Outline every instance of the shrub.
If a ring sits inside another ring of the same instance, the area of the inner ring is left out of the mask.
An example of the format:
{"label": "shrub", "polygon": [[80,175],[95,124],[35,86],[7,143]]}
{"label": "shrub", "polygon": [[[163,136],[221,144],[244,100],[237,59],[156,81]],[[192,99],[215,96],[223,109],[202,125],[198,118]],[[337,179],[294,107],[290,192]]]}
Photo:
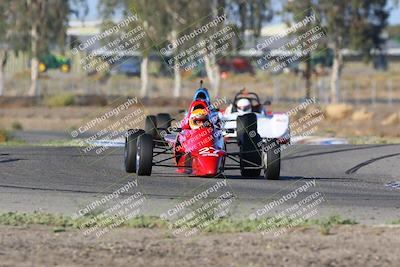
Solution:
{"label": "shrub", "polygon": [[65,93],[66,94],[54,95],[45,97],[44,101],[45,105],[49,106],[50,107],[61,107],[73,105],[75,101],[74,95],[73,94]]}
{"label": "shrub", "polygon": [[2,130],[0,128],[0,143],[3,143],[9,140],[11,137],[10,133],[8,131]]}
{"label": "shrub", "polygon": [[16,121],[14,121],[11,126],[13,130],[22,130],[23,128],[20,122]]}

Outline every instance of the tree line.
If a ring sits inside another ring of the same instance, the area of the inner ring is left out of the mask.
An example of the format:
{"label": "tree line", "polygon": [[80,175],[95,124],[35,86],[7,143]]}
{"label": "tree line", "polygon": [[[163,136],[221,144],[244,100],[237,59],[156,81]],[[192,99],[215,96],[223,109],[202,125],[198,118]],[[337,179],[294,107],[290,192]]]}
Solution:
{"label": "tree line", "polygon": [[[229,14],[230,21],[242,38],[249,33],[255,38],[260,37],[262,27],[276,16],[281,16],[288,25],[295,23],[299,19],[298,15],[308,10],[313,10],[318,14],[321,25],[327,34],[327,41],[326,46],[333,50],[333,65],[331,69],[330,88],[331,102],[337,102],[340,90],[339,83],[344,64],[342,52],[344,48],[350,48],[361,52],[366,61],[371,57],[371,51],[381,50],[383,43],[382,34],[386,27],[390,11],[389,6],[394,6],[398,4],[398,0],[341,0],[334,1],[328,0],[291,0],[281,1],[282,9],[278,12],[270,0],[152,0],[100,0],[97,8],[101,17],[104,22],[110,22],[118,9],[127,15],[133,8],[139,15],[149,39],[157,43],[161,40],[176,41],[180,32],[189,25],[192,27],[201,26],[198,18],[209,16],[215,17],[225,13]],[[31,97],[39,95],[38,86],[39,73],[38,68],[40,55],[48,52],[56,46],[61,51],[66,50],[66,35],[69,19],[74,18],[82,18],[88,11],[88,0],[1,0],[0,5],[0,37],[0,95],[4,94],[4,70],[8,54],[13,53],[28,52],[31,59],[30,63],[31,81],[28,93]],[[220,85],[220,72],[215,55],[204,55],[205,70],[213,93],[218,96]],[[145,98],[148,93],[148,64],[152,43],[145,46],[150,48],[142,51],[141,70],[141,86],[140,95]],[[303,76],[305,80],[305,96],[310,98],[311,86],[311,65],[309,60],[305,60],[306,67]],[[181,76],[179,68],[173,68],[174,80],[173,96],[178,97],[181,93]],[[295,34],[302,34],[301,30]]]}

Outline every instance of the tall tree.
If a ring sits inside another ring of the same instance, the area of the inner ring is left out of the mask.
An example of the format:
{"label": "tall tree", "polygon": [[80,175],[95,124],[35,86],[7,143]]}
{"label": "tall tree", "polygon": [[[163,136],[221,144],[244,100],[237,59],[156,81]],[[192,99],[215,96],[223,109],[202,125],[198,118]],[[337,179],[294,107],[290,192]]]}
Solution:
{"label": "tall tree", "polygon": [[11,15],[9,12],[9,1],[4,1],[0,3],[0,13],[3,14],[0,18],[0,95],[1,97],[4,93],[4,69],[7,59],[8,51],[9,36],[9,32],[8,30],[11,24]]}
{"label": "tall tree", "polygon": [[[162,7],[166,11],[164,23],[165,22],[165,26],[164,31],[169,42],[172,43],[176,43],[180,32],[184,26],[191,22],[190,18],[193,18],[194,13],[191,13],[190,7],[194,7],[201,1],[189,3],[189,1],[175,0],[168,1],[164,1]],[[182,84],[180,61],[176,59],[173,62],[174,86],[173,92],[173,96],[177,98],[181,96]],[[185,49],[185,44],[181,45],[174,49],[173,50],[171,56],[176,57],[179,53]],[[181,8],[176,9],[177,5]]]}
{"label": "tall tree", "polygon": [[226,7],[230,10],[233,17],[238,22],[242,40],[246,38],[245,34],[247,30],[253,36],[256,43],[256,38],[260,37],[261,31],[263,24],[267,22],[272,20],[274,12],[270,0],[227,0]]}
{"label": "tall tree", "polygon": [[[166,16],[166,12],[163,6],[164,1],[160,0],[147,1],[145,0],[101,0],[99,3],[99,7],[104,19],[110,21],[117,10],[122,10],[124,16],[134,15],[138,15],[140,22],[146,34],[146,37],[140,40],[141,48],[140,50],[141,54],[141,62],[140,71],[141,82],[140,97],[149,97],[149,92],[148,79],[149,81],[148,67],[149,57],[153,49],[153,40],[160,38],[160,36],[165,36],[166,26],[167,24],[165,20]],[[138,24],[132,24],[127,26],[129,31],[129,27],[137,27]]]}
{"label": "tall tree", "polygon": [[239,30],[241,39],[248,42],[252,39],[255,46],[258,42],[258,39],[261,35],[261,31],[264,24],[272,20],[274,13],[274,11],[270,0],[226,0],[226,11],[237,25],[236,25]]}
{"label": "tall tree", "polygon": [[387,0],[340,0],[336,1],[324,0],[319,0],[318,7],[324,21],[329,39],[330,46],[333,50],[334,56],[330,84],[330,88],[331,102],[338,103],[340,90],[339,85],[340,76],[344,65],[342,49],[348,47],[362,52],[365,59],[369,59],[372,49],[381,50],[383,41],[381,37],[382,31],[386,25],[388,16],[387,4]]}
{"label": "tall tree", "polygon": [[[220,92],[220,69],[218,64],[217,63],[217,59],[215,54],[214,53],[210,53],[206,55],[205,54],[204,59],[207,76],[210,82],[211,88],[212,91],[215,96],[219,96]],[[224,0],[213,0],[211,7],[211,14],[215,17],[219,17],[223,15],[225,11],[225,4],[226,4]],[[221,26],[217,28],[217,30],[221,29],[222,24]]]}
{"label": "tall tree", "polygon": [[[300,21],[304,19],[304,17],[309,16],[313,13],[313,9],[316,1],[310,0],[306,0],[302,1],[288,1],[283,9],[291,15],[290,21],[286,22],[290,25],[294,23],[298,23]],[[299,59],[305,62],[305,67],[303,71],[303,77],[305,81],[305,98],[307,99],[311,98],[311,85],[312,87],[311,81],[312,75],[311,56],[311,52],[309,49],[310,44],[306,44],[306,46],[301,49],[307,51],[304,56]],[[300,36],[311,30],[317,24],[313,23],[309,23],[302,27],[293,34]]]}
{"label": "tall tree", "polygon": [[26,23],[29,29],[31,61],[31,85],[28,93],[31,97],[40,95],[38,83],[39,74],[38,70],[39,62],[39,57],[44,53],[48,52],[50,45],[54,43],[61,43],[62,50],[64,47],[64,39],[68,23],[68,17],[71,11],[69,1],[57,0],[50,1],[44,0],[25,0],[26,3],[21,11],[26,14]]}
{"label": "tall tree", "polygon": [[4,87],[5,77],[4,70],[7,60],[9,53],[14,51],[17,55],[19,51],[28,49],[27,42],[28,41],[25,29],[26,28],[23,22],[25,14],[20,11],[23,7],[23,2],[20,1],[4,0],[0,2],[0,12],[2,15],[0,18],[0,95],[4,95]]}
{"label": "tall tree", "polygon": [[[229,21],[224,21],[215,27],[206,34],[208,36],[228,25],[239,30],[240,34],[239,40],[228,40],[225,42],[230,42],[230,48],[237,49],[238,47],[233,44],[236,42],[240,43],[240,40],[246,40],[246,34],[250,34],[255,39],[260,36],[262,25],[266,22],[272,19],[272,10],[270,4],[270,0],[214,0],[210,1],[196,1],[196,5],[190,4],[191,14],[198,18],[205,17],[209,20],[226,15]],[[211,90],[216,97],[220,92],[220,70],[216,58],[222,56],[221,53],[214,53],[226,43],[222,44],[218,42],[216,46],[210,48],[208,53],[204,55],[204,63],[207,76],[211,86]],[[199,26],[209,21],[200,20],[195,25]]]}
{"label": "tall tree", "polygon": [[151,1],[141,0],[126,0],[125,5],[131,10],[137,13],[145,31],[147,36],[143,41],[143,48],[146,48],[141,50],[142,55],[141,68],[141,89],[140,93],[141,97],[149,97],[149,88],[148,83],[149,78],[148,67],[149,58],[150,54],[154,51],[153,41],[161,36],[165,36],[165,19],[166,13],[162,6],[162,0],[155,0]]}

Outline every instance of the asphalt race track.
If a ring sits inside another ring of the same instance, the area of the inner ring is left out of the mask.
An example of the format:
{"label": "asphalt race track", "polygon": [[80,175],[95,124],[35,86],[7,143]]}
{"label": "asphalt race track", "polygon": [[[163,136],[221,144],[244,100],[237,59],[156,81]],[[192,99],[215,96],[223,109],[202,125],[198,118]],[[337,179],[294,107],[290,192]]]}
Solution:
{"label": "asphalt race track", "polygon": [[[140,189],[146,195],[146,202],[141,210],[145,214],[159,215],[183,199],[193,196],[194,191],[211,186],[224,178],[200,178],[177,174],[173,168],[154,167],[152,177],[138,177],[126,174],[123,165],[123,148],[111,148],[103,155],[99,156],[94,153],[82,156],[76,147],[2,147],[0,151],[0,212],[14,211],[27,212],[37,211],[70,214],[103,195],[110,193],[136,178]],[[234,216],[245,217],[272,201],[277,200],[299,187],[315,179],[315,186],[308,189],[308,193],[319,192],[324,196],[324,201],[318,207],[317,218],[335,214],[369,224],[382,224],[400,218],[400,188],[395,186],[400,179],[399,169],[400,165],[400,145],[332,145],[328,146],[294,145],[283,151],[282,162],[281,179],[277,181],[266,180],[261,178],[246,179],[241,177],[239,171],[233,170],[225,172],[227,186],[234,197]],[[289,201],[281,205],[290,205]],[[128,191],[124,197],[130,196]]]}

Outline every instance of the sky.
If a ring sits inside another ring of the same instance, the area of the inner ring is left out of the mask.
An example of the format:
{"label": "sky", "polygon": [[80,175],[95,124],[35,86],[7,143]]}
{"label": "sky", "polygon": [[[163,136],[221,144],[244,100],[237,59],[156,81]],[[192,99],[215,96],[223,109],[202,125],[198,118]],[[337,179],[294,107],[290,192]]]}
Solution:
{"label": "sky", "polygon": [[[98,0],[88,0],[89,6],[89,13],[86,17],[85,20],[89,21],[94,20],[98,20],[100,19],[99,14],[97,10]],[[400,24],[400,7],[395,8],[397,9],[393,9],[388,20],[389,24],[389,25]],[[280,17],[275,17],[272,22],[273,23],[280,23],[281,21]],[[278,6],[280,6],[279,3]]]}
{"label": "sky", "polygon": [[397,8],[393,10],[390,15],[389,20],[389,24],[393,25],[394,24],[400,24],[400,8]]}

